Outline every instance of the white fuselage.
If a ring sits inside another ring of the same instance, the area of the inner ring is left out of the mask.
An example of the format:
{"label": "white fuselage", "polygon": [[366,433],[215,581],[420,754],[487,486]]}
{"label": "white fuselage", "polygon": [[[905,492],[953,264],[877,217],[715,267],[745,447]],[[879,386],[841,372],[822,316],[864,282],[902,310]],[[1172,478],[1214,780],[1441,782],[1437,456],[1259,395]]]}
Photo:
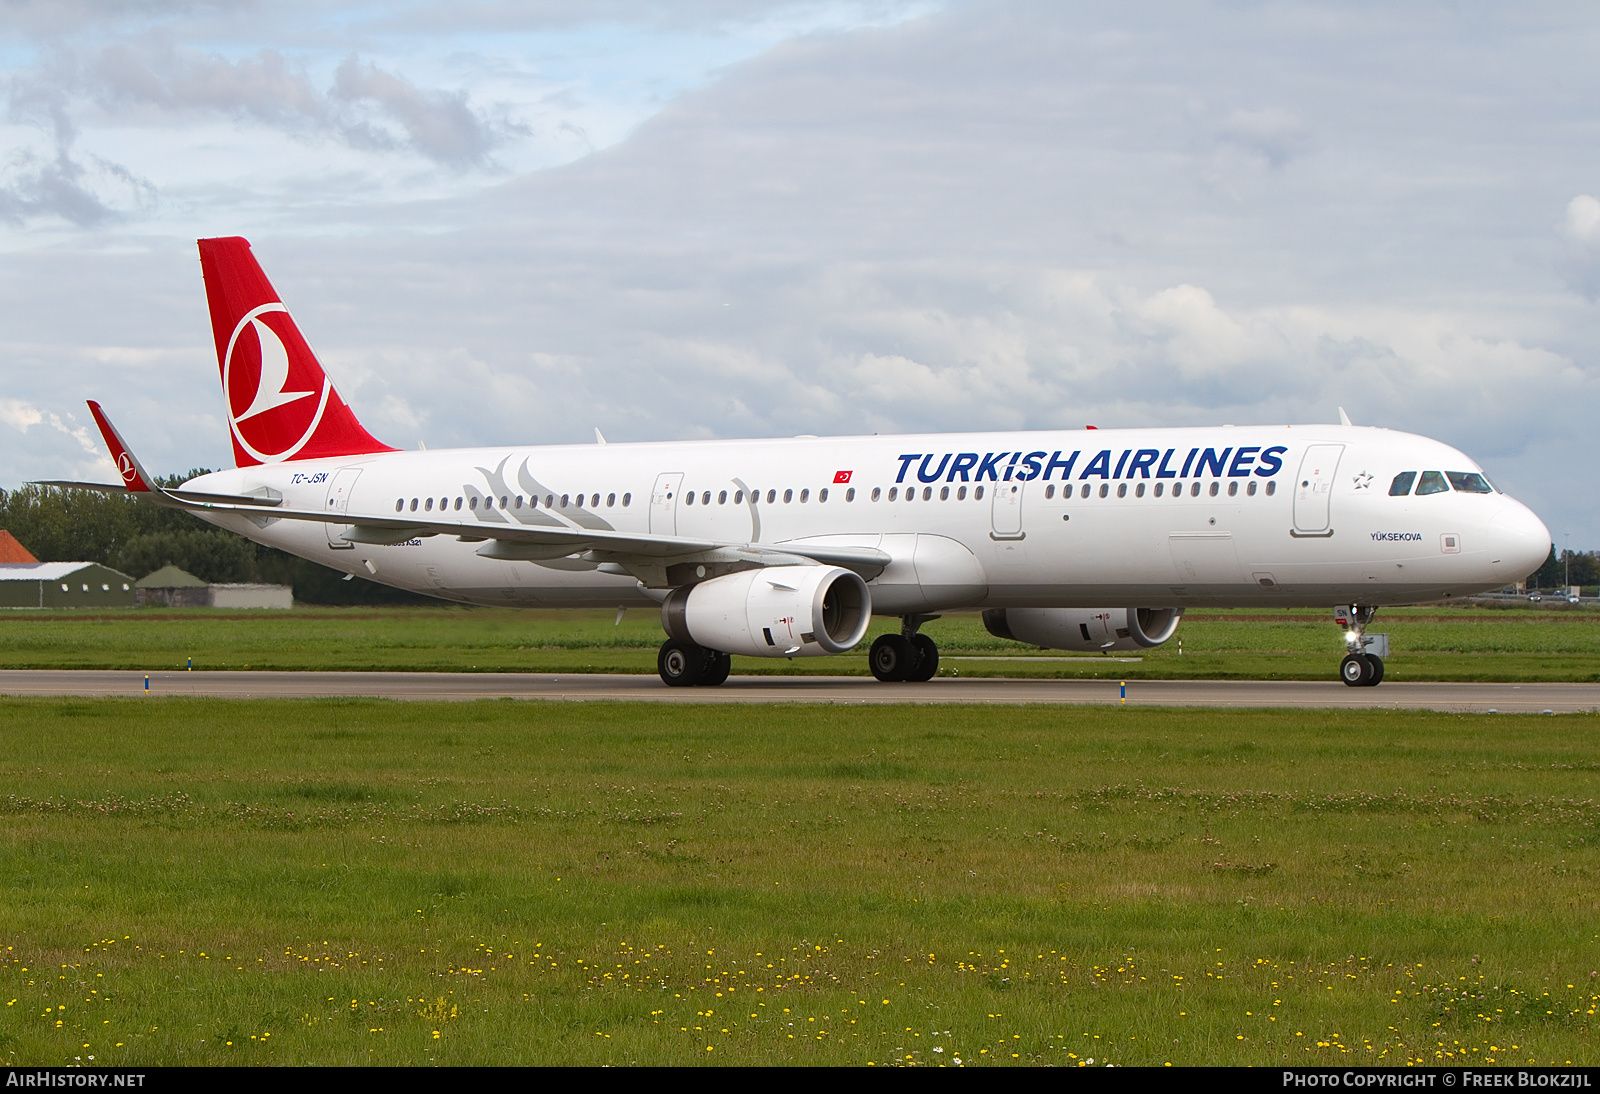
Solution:
{"label": "white fuselage", "polygon": [[627,574],[603,571],[583,556],[508,562],[479,554],[503,527],[593,528],[771,546],[799,540],[881,549],[894,560],[868,584],[874,613],[899,614],[990,607],[1378,606],[1463,596],[1522,580],[1548,557],[1550,534],[1533,512],[1498,491],[1389,495],[1400,472],[1478,472],[1477,465],[1457,450],[1422,437],[1372,428],[1315,425],[737,440],[396,452],[319,461],[283,462],[214,473],[185,484],[196,491],[281,494],[285,506],[391,519],[398,513],[472,520],[483,538],[434,535],[387,547],[347,543],[341,525],[211,514],[206,518],[259,542],[389,585],[463,602],[530,607],[654,606],[663,596]]}

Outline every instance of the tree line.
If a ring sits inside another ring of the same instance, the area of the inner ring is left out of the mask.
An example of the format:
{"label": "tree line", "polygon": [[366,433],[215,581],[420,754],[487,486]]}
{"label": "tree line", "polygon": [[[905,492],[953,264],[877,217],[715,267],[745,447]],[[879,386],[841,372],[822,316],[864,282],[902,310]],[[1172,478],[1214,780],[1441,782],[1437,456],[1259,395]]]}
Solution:
{"label": "tree line", "polygon": [[[359,578],[344,580],[342,573],[205,523],[186,512],[139,502],[125,495],[27,485],[12,491],[0,490],[0,525],[41,561],[85,561],[103,564],[139,579],[167,565],[175,565],[209,583],[258,583],[291,585],[297,602],[324,604],[426,603],[429,599]],[[161,479],[162,485],[173,487],[209,471],[199,469]]]}

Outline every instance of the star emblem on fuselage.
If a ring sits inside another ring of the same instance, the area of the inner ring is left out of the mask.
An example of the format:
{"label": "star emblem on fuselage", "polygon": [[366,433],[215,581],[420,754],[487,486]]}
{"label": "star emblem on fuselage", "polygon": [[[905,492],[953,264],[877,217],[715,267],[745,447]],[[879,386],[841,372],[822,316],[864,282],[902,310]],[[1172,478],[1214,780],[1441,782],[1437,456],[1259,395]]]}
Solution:
{"label": "star emblem on fuselage", "polygon": [[1372,481],[1372,477],[1369,472],[1364,471],[1353,477],[1354,488],[1357,490],[1365,490],[1369,488]]}

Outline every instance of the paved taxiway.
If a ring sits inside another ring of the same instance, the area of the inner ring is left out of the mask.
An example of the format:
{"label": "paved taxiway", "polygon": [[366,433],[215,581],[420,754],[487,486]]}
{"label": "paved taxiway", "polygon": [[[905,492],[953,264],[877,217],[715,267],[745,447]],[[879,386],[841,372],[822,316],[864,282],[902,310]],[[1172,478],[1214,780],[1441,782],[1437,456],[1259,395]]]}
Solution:
{"label": "paved taxiway", "polygon": [[[179,671],[148,673],[151,696],[203,696],[229,698],[373,696],[401,700],[463,700],[505,698],[533,700],[728,703],[796,702],[854,704],[912,703],[1041,704],[1115,705],[1120,701],[1118,680],[1053,679],[941,678],[922,684],[881,684],[869,678],[736,676],[717,688],[667,688],[654,675],[352,672]],[[1560,683],[1517,684],[1485,683],[1387,682],[1375,688],[1350,688],[1336,681],[1128,681],[1128,705],[1245,708],[1400,708],[1472,712],[1566,713],[1600,711],[1600,684]],[[16,696],[136,696],[144,694],[145,673],[129,671],[67,670],[0,670],[0,694]]]}

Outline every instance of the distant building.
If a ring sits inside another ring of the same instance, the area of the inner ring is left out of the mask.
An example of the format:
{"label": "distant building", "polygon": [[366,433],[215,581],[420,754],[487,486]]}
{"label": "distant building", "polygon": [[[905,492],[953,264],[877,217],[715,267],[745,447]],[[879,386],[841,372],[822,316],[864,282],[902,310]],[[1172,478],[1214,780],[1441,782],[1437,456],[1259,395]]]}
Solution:
{"label": "distant building", "polygon": [[252,584],[209,584],[173,565],[168,565],[137,581],[134,590],[134,602],[141,606],[190,607],[209,607],[235,609],[289,609],[293,607],[292,587],[282,585]]}
{"label": "distant building", "polygon": [[0,608],[16,609],[132,607],[135,602],[133,578],[100,564],[84,562],[32,562],[0,564]]}
{"label": "distant building", "polygon": [[18,564],[35,563],[39,560],[6,530],[0,529],[0,565],[7,564]]}

